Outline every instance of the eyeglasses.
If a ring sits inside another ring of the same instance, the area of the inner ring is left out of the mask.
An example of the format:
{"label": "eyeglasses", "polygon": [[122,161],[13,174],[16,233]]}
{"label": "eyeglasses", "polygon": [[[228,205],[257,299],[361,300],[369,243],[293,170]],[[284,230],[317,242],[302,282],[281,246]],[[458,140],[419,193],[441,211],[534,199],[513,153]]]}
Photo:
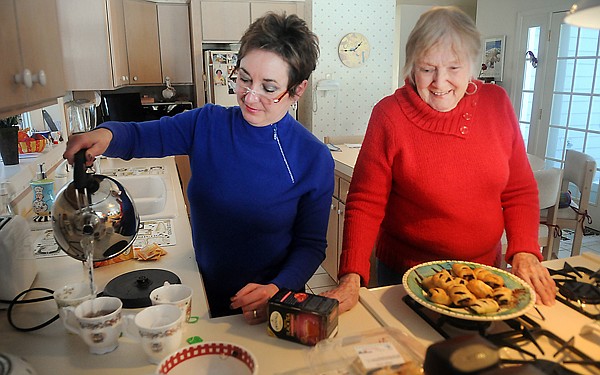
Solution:
{"label": "eyeglasses", "polygon": [[279,103],[288,92],[287,88],[282,94],[275,98],[273,98],[274,94],[275,93],[263,92],[260,93],[245,85],[239,78],[236,81],[236,90],[235,88],[236,93],[240,94],[244,96],[253,95],[260,100],[263,104],[267,104],[267,105]]}

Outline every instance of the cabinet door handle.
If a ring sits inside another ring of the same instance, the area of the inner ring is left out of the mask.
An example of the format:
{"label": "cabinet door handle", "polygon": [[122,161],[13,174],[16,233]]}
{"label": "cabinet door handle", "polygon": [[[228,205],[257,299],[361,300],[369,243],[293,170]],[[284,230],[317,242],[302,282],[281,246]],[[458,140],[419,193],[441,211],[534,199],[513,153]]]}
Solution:
{"label": "cabinet door handle", "polygon": [[134,81],[137,81],[138,79],[137,75],[136,77],[135,75],[133,78]]}
{"label": "cabinet door handle", "polygon": [[342,210],[338,209],[337,211],[338,215],[340,215],[344,212]]}
{"label": "cabinet door handle", "polygon": [[15,83],[20,84],[24,84],[26,88],[31,88],[33,84],[31,71],[28,69],[24,69],[22,73],[18,73],[14,75],[14,79]]}
{"label": "cabinet door handle", "polygon": [[44,70],[40,70],[37,74],[33,74],[32,77],[32,82],[34,83],[38,83],[42,86],[46,86],[47,80],[46,75]]}

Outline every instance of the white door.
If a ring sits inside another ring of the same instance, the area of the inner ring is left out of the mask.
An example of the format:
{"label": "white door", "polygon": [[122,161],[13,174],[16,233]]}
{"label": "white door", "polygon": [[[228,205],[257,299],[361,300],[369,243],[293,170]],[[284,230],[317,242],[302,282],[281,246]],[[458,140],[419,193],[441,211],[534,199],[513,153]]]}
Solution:
{"label": "white door", "polygon": [[[529,152],[545,158],[547,166],[560,168],[563,164],[566,150],[573,149],[590,155],[600,162],[600,31],[572,26],[563,23],[565,12],[553,13],[545,22],[543,17],[524,17],[521,35],[527,47],[539,48],[537,69],[532,67],[530,54],[523,56],[520,86],[522,90],[518,111],[522,129]],[[591,228],[600,229],[600,209],[598,204],[600,172],[597,171],[592,188],[589,211],[592,218]],[[545,32],[546,26],[550,33]]]}
{"label": "white door", "polygon": [[518,63],[517,79],[515,83],[516,87],[521,88],[519,100],[515,100],[515,109],[518,116],[521,131],[528,153],[534,154],[540,157],[544,156],[543,150],[537,150],[538,139],[545,136],[544,127],[541,123],[541,105],[542,95],[538,94],[544,92],[545,80],[545,57],[548,46],[549,18],[546,14],[527,15],[522,18],[518,50],[523,52]]}

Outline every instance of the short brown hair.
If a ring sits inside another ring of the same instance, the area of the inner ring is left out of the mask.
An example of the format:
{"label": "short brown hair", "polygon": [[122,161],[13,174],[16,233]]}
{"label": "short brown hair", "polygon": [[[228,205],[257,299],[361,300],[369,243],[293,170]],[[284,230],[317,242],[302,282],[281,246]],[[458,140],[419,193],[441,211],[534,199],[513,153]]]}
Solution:
{"label": "short brown hair", "polygon": [[284,13],[280,14],[270,12],[254,21],[245,32],[240,41],[240,46],[236,68],[240,68],[240,62],[251,50],[260,49],[275,53],[288,63],[289,67],[288,93],[294,96],[296,87],[305,80],[309,78],[311,73],[315,70],[319,54],[318,38],[308,27],[305,21],[294,14],[288,16]]}
{"label": "short brown hair", "polygon": [[441,7],[435,7],[422,14],[409,36],[406,47],[406,61],[403,70],[404,77],[409,79],[414,86],[414,70],[416,61],[439,43],[450,43],[454,51],[458,57],[466,55],[469,63],[474,74],[479,65],[478,61],[481,49],[481,43],[480,34],[473,20],[461,10],[454,6],[445,6]]}

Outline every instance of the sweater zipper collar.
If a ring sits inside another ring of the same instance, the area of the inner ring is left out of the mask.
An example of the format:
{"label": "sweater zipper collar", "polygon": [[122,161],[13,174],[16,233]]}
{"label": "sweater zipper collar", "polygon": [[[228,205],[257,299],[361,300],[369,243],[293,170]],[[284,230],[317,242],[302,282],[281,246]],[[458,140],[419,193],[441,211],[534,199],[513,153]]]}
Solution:
{"label": "sweater zipper collar", "polygon": [[275,141],[276,141],[286,167],[292,183],[293,184],[295,183],[295,179],[292,172],[286,157],[279,138],[277,130],[277,123],[269,125],[273,128],[273,137]]}

